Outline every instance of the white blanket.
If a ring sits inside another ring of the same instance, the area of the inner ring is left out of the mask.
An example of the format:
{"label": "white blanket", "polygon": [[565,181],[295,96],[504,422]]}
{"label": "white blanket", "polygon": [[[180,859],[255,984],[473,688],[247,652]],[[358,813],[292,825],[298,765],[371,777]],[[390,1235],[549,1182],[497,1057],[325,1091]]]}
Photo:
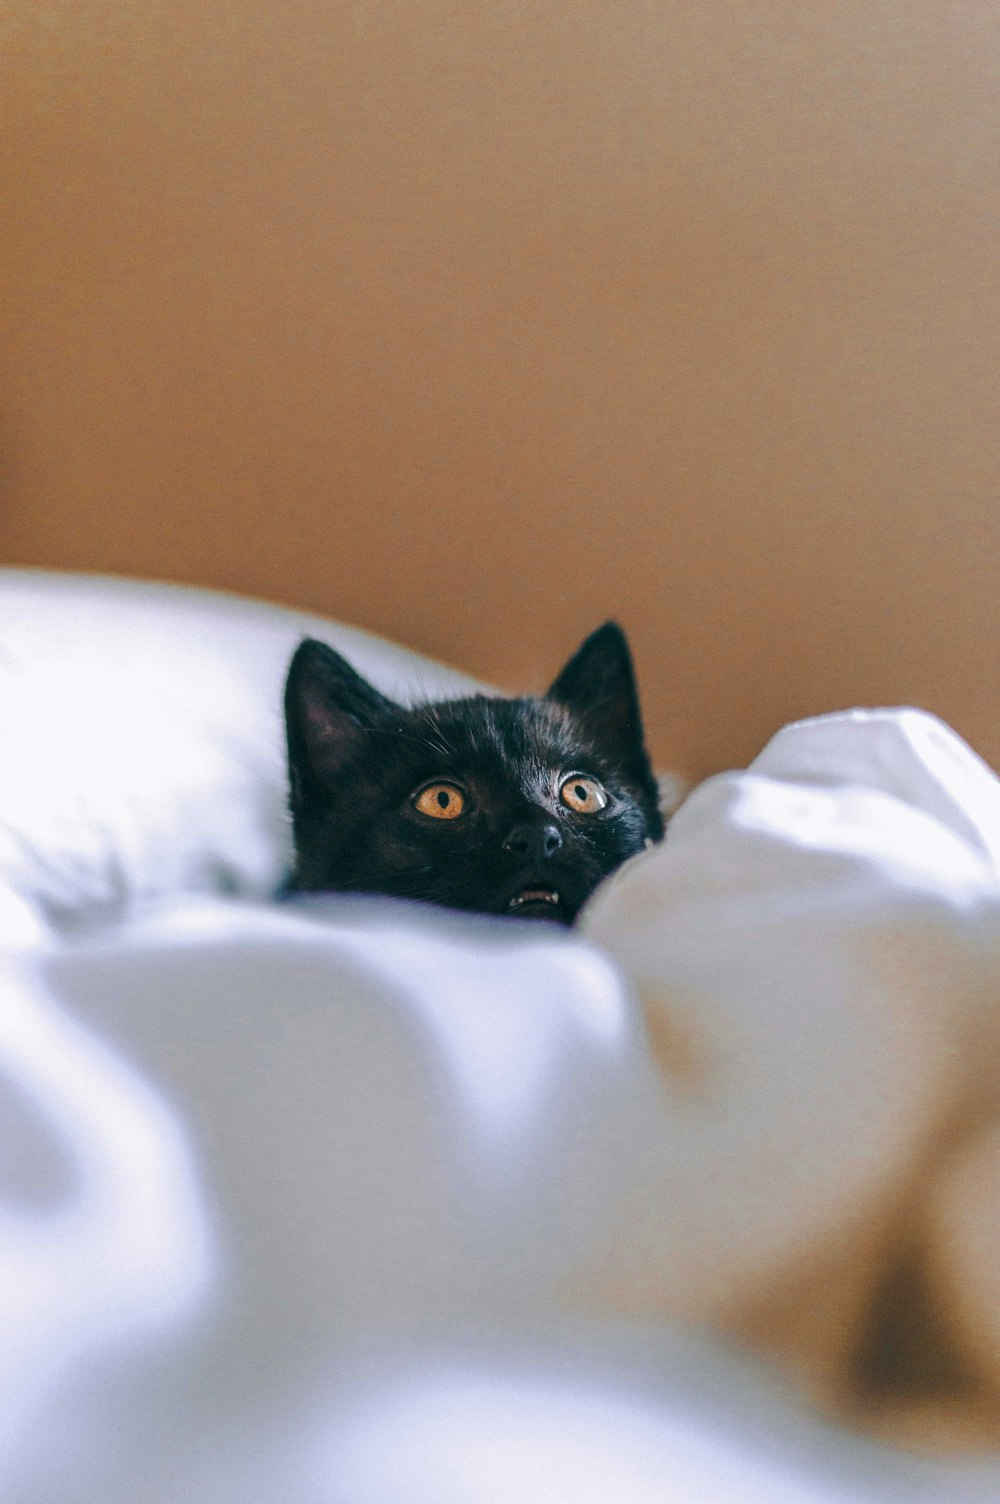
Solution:
{"label": "white blanket", "polygon": [[677,813],[664,844],[623,867],[595,896],[575,933],[373,901],[266,902],[289,854],[279,707],[283,667],[303,630],[326,636],[388,692],[461,690],[469,682],[363,634],[254,603],[167,588],[0,570],[0,1497],[4,1504],[856,1504],[1000,1498],[1000,1008],[1000,783],[946,726],[919,711],[852,712],[787,727],[747,771],[710,780]]}
{"label": "white blanket", "polygon": [[[1000,1153],[995,1146],[1000,784],[947,727],[915,711],[838,715],[786,728],[749,770],[703,784],[675,817],[666,843],[629,864],[598,892],[574,936],[525,923],[463,919],[408,905],[330,900],[297,908],[192,897],[84,937],[8,954],[3,970],[4,1204],[0,1235],[0,1497],[12,1504],[258,1504],[509,1504],[892,1500],[997,1498],[1000,1470],[987,1455],[921,1463],[819,1423],[799,1402],[835,1397],[902,1224],[927,1257],[949,1338],[972,1376],[967,1412],[979,1416],[1000,1387]],[[774,1365],[771,1380],[707,1338],[681,1337],[676,1322],[737,1337]],[[921,1428],[953,1422],[962,1398],[920,1408]]]}

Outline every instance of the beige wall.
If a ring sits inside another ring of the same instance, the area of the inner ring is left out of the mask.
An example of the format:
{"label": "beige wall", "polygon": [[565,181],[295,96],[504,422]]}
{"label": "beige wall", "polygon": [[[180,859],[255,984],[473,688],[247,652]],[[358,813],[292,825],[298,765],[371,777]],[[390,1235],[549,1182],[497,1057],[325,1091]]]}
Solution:
{"label": "beige wall", "polygon": [[901,6],[898,1],[598,0],[365,0],[8,0],[0,24],[4,150],[0,546],[6,560],[98,568],[233,587],[344,616],[514,687],[540,684],[587,628],[615,613],[633,634],[657,758],[699,773],[746,760],[782,720],[847,703],[917,700],[951,719],[989,759],[999,763],[998,668],[1000,261],[1000,16],[994,3]]}

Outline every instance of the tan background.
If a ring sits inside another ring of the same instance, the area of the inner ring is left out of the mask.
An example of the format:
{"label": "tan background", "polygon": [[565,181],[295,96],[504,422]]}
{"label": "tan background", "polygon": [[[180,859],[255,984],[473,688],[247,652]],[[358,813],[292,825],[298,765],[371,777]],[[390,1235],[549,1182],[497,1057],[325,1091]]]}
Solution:
{"label": "tan background", "polygon": [[994,2],[901,6],[897,1],[509,0],[365,0],[7,0],[0,26],[4,152],[0,544],[5,560],[134,573],[236,588],[343,616],[513,687],[540,686],[586,629],[615,613],[632,632],[656,757],[698,774],[747,759],[778,724],[795,715],[853,703],[919,701],[949,718],[991,761],[1000,762],[997,664],[1000,442],[1000,15]]}

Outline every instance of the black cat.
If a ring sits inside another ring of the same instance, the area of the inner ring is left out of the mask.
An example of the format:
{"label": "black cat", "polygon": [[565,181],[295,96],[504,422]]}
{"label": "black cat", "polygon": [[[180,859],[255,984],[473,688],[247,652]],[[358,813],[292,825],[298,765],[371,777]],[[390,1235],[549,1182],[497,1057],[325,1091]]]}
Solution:
{"label": "black cat", "polygon": [[454,909],[572,922],[600,879],[664,833],[657,790],[645,747],[632,661],[623,631],[612,621],[590,634],[543,697],[497,698],[479,695],[404,708],[382,695],[339,654],[318,640],[303,640],[292,660],[284,690],[295,862],[291,890],[375,893],[428,901]]}

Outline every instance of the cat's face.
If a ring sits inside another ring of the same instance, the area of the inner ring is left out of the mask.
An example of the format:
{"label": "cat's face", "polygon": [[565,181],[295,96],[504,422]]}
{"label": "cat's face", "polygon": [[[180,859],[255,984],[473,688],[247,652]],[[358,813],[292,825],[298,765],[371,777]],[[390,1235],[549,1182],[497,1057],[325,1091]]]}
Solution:
{"label": "cat's face", "polygon": [[646,753],[629,650],[620,628],[609,622],[585,641],[544,697],[504,699],[479,696],[406,708],[386,699],[331,648],[309,639],[300,645],[290,665],[285,697],[292,814],[296,856],[293,886],[300,891],[364,892],[424,900],[457,909],[570,923],[601,878],[663,833],[656,788]]}

